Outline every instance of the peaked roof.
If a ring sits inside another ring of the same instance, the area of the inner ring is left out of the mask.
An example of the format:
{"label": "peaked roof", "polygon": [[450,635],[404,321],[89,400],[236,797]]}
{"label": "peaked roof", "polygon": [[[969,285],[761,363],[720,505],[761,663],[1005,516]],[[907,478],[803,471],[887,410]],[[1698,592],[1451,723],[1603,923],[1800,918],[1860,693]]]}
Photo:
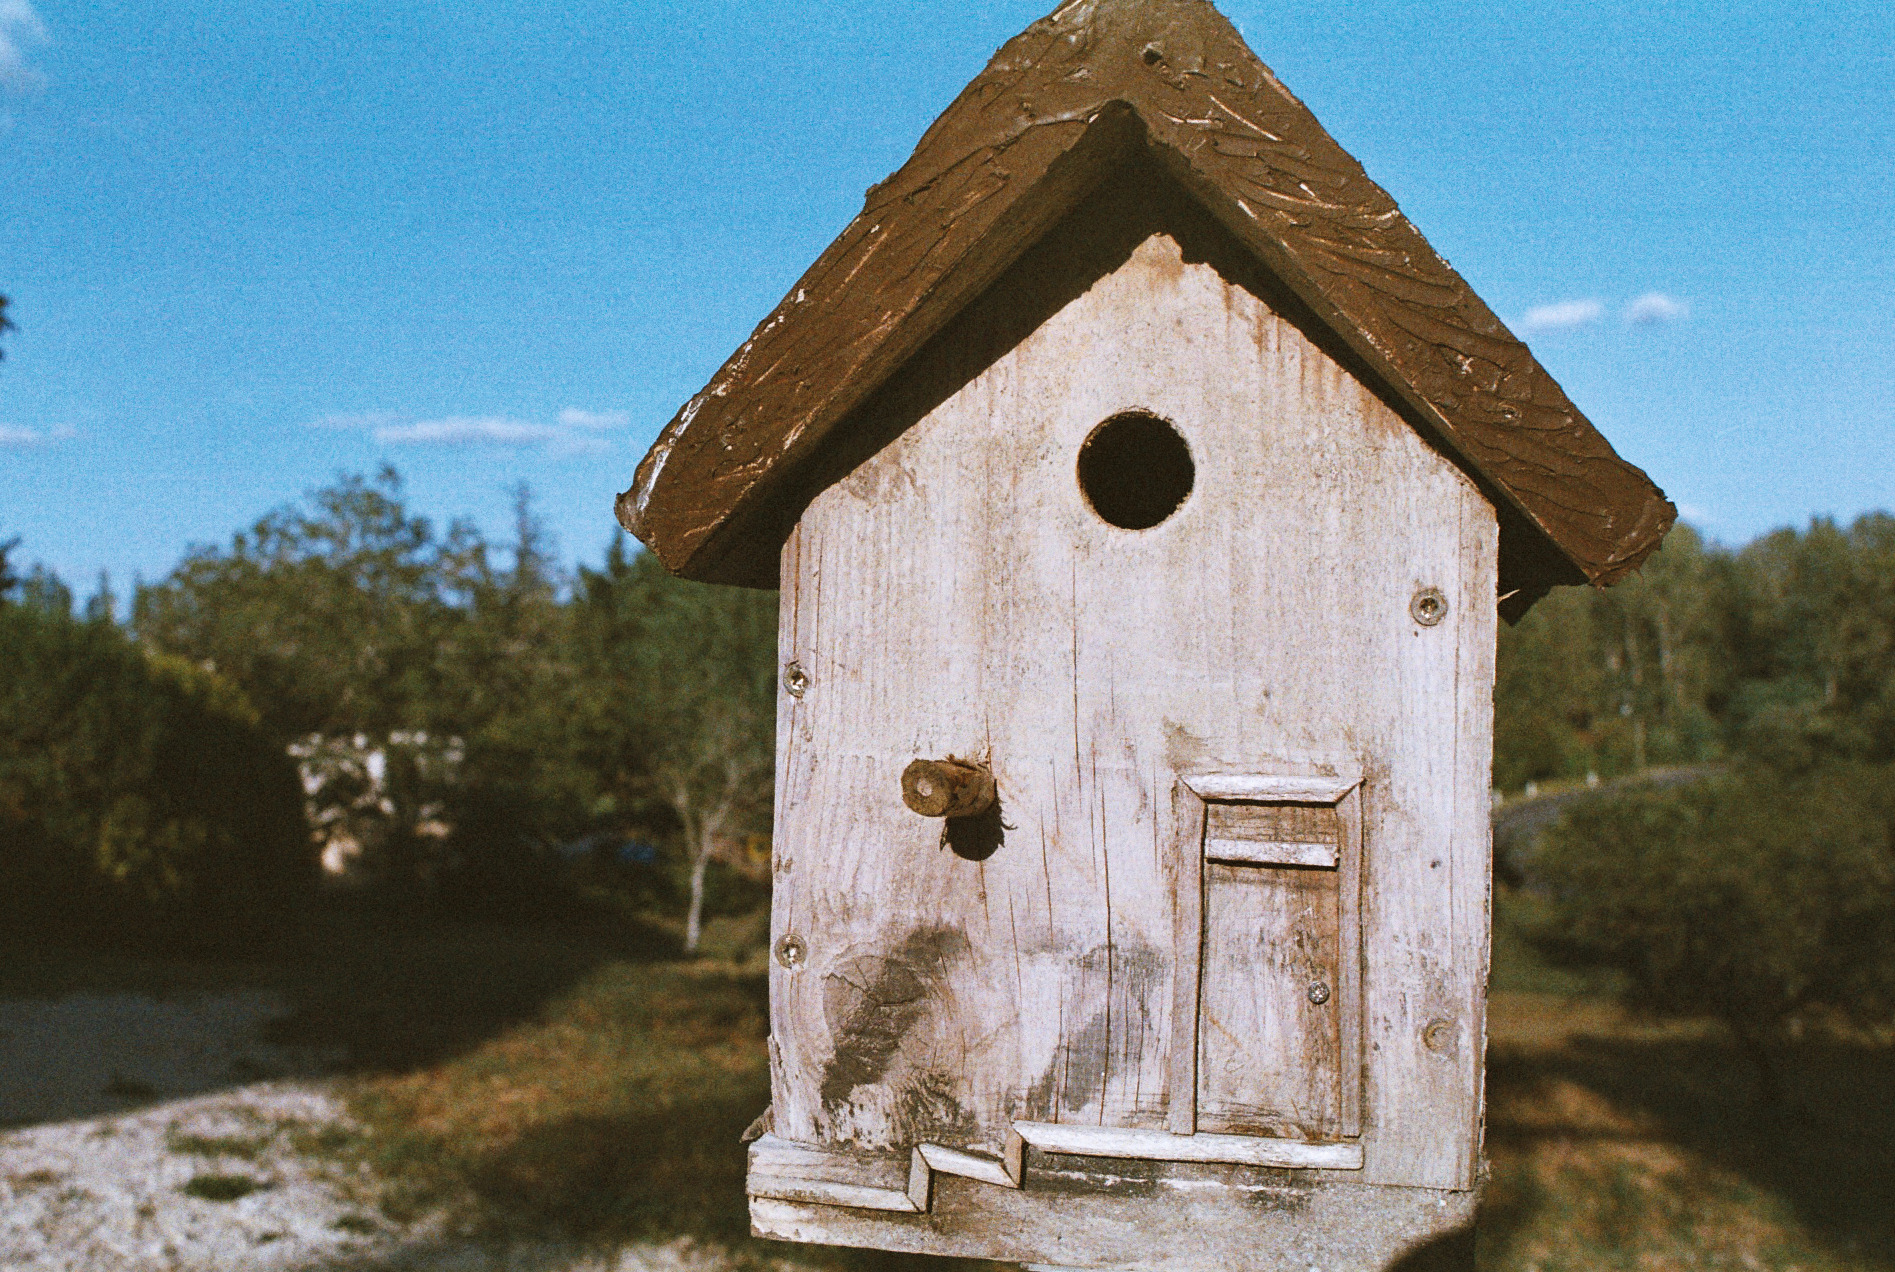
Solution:
{"label": "peaked roof", "polygon": [[1206,0],[1071,0],[1006,44],[928,130],[904,167],[868,192],[863,210],[661,435],[618,502],[618,516],[674,573],[710,581],[776,586],[776,555],[789,522],[768,506],[793,497],[790,479],[833,429],[1134,149],[1143,148],[1381,377],[1414,421],[1458,457],[1501,508],[1503,592],[1520,590],[1514,615],[1556,583],[1610,584],[1636,568],[1658,546],[1676,511],[1641,470],[1621,460],[1531,355]]}

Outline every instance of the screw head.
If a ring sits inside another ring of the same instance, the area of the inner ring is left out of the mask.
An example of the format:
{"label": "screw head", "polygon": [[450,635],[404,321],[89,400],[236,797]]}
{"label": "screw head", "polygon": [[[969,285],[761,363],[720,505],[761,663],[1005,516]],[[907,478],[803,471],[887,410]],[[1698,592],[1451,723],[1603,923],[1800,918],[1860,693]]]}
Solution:
{"label": "screw head", "polygon": [[780,938],[774,948],[774,955],[779,965],[788,970],[793,970],[803,964],[807,958],[807,946],[803,938],[793,933],[789,933]]}
{"label": "screw head", "polygon": [[1325,982],[1315,981],[1310,984],[1307,991],[1307,997],[1312,1004],[1321,1005],[1327,1002],[1332,994],[1330,988]]}
{"label": "screw head", "polygon": [[1411,602],[1410,610],[1412,618],[1421,626],[1437,626],[1446,616],[1449,608],[1447,599],[1439,588],[1427,587],[1416,593]]}
{"label": "screw head", "polygon": [[1453,1022],[1440,1017],[1429,1022],[1422,1031],[1422,1040],[1425,1047],[1432,1052],[1439,1054],[1451,1052],[1455,1047],[1458,1032]]}
{"label": "screw head", "polygon": [[791,697],[799,700],[803,697],[811,682],[808,674],[799,662],[791,662],[785,666],[782,678],[783,687]]}

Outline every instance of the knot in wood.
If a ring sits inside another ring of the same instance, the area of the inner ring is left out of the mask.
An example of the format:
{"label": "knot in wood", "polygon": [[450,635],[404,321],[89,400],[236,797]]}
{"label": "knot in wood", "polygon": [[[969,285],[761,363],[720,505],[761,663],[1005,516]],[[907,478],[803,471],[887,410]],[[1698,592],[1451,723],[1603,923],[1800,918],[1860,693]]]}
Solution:
{"label": "knot in wood", "polygon": [[997,795],[993,773],[984,765],[950,758],[943,760],[914,759],[904,770],[901,779],[903,802],[914,812],[924,816],[952,818],[976,816],[991,808]]}

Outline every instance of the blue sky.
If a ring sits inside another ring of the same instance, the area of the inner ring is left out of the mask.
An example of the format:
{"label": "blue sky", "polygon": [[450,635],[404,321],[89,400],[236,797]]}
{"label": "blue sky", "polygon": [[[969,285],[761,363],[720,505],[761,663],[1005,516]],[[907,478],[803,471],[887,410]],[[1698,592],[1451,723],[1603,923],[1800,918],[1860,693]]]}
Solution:
{"label": "blue sky", "polygon": [[[97,574],[163,576],[190,542],[214,542],[338,473],[396,463],[418,508],[439,519],[465,514],[504,538],[512,485],[530,482],[567,557],[595,560],[612,534],[611,502],[656,431],[761,318],[996,48],[1052,2],[955,4],[709,0],[498,4],[0,0],[0,285],[19,329],[0,339],[0,534],[86,589]],[[1731,544],[1810,517],[1895,508],[1895,6],[1880,2],[1308,3],[1223,3],[1253,46],[1535,352],[1624,455],[1647,469],[1703,530]]]}

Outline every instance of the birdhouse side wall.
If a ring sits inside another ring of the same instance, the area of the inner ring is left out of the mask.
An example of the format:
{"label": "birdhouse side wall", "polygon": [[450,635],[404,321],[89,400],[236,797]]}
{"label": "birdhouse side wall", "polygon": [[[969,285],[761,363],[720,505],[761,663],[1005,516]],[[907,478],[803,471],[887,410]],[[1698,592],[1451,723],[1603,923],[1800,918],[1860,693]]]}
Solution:
{"label": "birdhouse side wall", "polygon": [[[1362,1144],[1361,1183],[1471,1188],[1479,1149],[1488,927],[1490,774],[1497,526],[1489,500],[1373,391],[1265,300],[1159,232],[997,359],[972,356],[978,311],[913,366],[915,414],[894,440],[810,503],[782,553],[781,660],[791,666],[779,712],[771,996],[774,1133],[789,1140],[879,1152],[926,1141],[997,1153],[1012,1121],[1177,1131],[1190,1128],[1221,1000],[1261,1014],[1229,959],[1270,961],[1295,932],[1192,929],[1269,901],[1268,890],[1209,894],[1201,824],[1178,817],[1181,783],[1192,775],[1356,775],[1357,871],[1308,904],[1358,926],[1359,994],[1338,1027],[1359,1127],[1321,1121],[1317,1132]],[[1174,426],[1194,460],[1192,490],[1171,517],[1146,530],[1121,529],[1100,519],[1075,478],[1079,449],[1102,420],[1145,411]],[[911,759],[952,757],[991,764],[1001,804],[990,834],[962,843],[902,804],[900,774]],[[1447,607],[1436,623],[1417,619],[1416,596],[1433,589]],[[1257,1053],[1254,1072],[1270,1091],[1295,1090],[1267,1076],[1285,1057]],[[983,304],[1005,305],[1006,278]]]}

